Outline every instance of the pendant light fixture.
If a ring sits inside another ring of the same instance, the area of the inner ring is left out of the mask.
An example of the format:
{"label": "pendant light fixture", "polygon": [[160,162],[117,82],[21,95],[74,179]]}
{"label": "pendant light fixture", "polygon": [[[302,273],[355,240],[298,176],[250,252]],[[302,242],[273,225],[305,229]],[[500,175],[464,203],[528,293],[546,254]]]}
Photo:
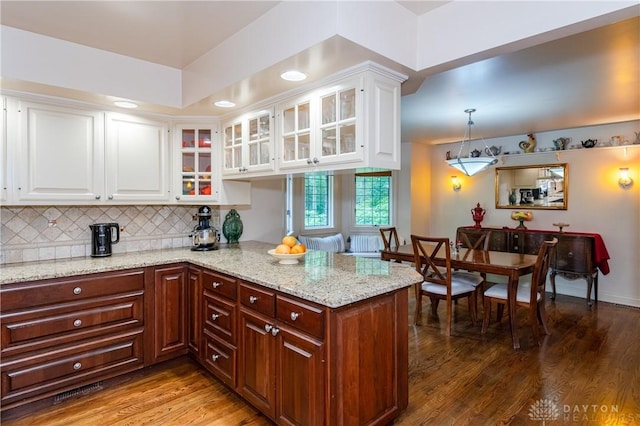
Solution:
{"label": "pendant light fixture", "polygon": [[[485,146],[485,152],[491,156],[487,157],[480,157],[482,156],[472,157],[470,152],[467,157],[461,157],[462,152],[466,141],[468,141],[470,146],[471,136],[471,128],[474,123],[471,118],[471,114],[477,110],[472,108],[463,111],[468,114],[468,129],[465,133],[457,157],[446,161],[451,166],[457,169],[466,175],[471,176],[497,163],[497,159],[487,145],[483,138],[481,138]],[[479,153],[480,156],[483,153]]]}

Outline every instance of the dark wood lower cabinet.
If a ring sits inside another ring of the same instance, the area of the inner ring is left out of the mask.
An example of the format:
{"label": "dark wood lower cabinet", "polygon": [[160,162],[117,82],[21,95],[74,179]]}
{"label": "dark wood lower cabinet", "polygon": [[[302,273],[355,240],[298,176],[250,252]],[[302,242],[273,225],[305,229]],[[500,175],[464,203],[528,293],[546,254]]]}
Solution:
{"label": "dark wood lower cabinet", "polygon": [[190,307],[187,303],[187,268],[183,265],[161,267],[155,268],[155,286],[153,295],[154,303],[154,312],[153,321],[154,331],[153,362],[160,362],[187,353],[187,311]]}
{"label": "dark wood lower cabinet", "polygon": [[[376,425],[390,423],[408,405],[408,289],[403,289],[334,309],[314,303],[224,274],[187,264],[162,266],[38,282],[3,285],[0,289],[2,300],[0,315],[2,343],[0,367],[2,383],[2,411],[189,353],[203,367],[276,423],[283,425]],[[29,297],[35,289],[47,289],[53,297]]]}
{"label": "dark wood lower cabinet", "polygon": [[0,355],[1,399],[2,410],[8,409],[138,369],[144,368],[144,292],[147,272],[144,268],[74,277],[1,285],[0,292],[2,303],[0,314],[0,327],[2,342]]}
{"label": "dark wood lower cabinet", "polygon": [[276,413],[278,423],[286,425],[326,425],[325,401],[326,395],[326,366],[325,347],[324,343],[285,325],[278,326],[279,332],[276,337],[276,387],[277,391],[276,400]]}
{"label": "dark wood lower cabinet", "polygon": [[202,337],[202,282],[200,268],[189,267],[188,272],[186,289],[187,295],[186,313],[188,318],[187,331],[187,335],[188,349],[194,358],[200,359],[202,355],[202,350],[203,344]]}

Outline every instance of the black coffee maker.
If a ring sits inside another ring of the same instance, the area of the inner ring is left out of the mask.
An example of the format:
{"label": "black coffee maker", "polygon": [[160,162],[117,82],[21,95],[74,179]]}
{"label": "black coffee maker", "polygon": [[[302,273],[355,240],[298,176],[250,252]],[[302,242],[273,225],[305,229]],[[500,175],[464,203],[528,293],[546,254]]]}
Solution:
{"label": "black coffee maker", "polygon": [[[104,257],[112,255],[112,244],[115,244],[119,242],[119,223],[101,223],[89,225],[92,233],[92,244],[91,257]],[[115,229],[115,233],[111,231]]]}
{"label": "black coffee maker", "polygon": [[199,208],[197,216],[198,220],[198,225],[195,226],[191,234],[193,246],[192,246],[191,250],[198,251],[218,250],[218,244],[220,239],[218,230],[210,225],[211,213],[211,209],[207,206],[203,206]]}

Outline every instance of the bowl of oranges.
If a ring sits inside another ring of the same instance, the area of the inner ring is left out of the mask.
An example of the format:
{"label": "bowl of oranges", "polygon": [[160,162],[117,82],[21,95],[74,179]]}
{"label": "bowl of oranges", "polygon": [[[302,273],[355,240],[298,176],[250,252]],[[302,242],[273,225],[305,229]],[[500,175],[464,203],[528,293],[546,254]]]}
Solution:
{"label": "bowl of oranges", "polygon": [[285,236],[280,244],[274,249],[269,250],[268,254],[278,260],[280,264],[295,264],[299,263],[299,259],[305,256],[306,252],[306,248],[304,244],[300,244],[294,236]]}

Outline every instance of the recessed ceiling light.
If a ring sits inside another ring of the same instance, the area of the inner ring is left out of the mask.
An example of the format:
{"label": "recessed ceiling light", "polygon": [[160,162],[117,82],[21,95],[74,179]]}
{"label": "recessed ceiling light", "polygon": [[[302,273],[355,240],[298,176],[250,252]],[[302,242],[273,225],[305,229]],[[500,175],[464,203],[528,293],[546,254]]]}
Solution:
{"label": "recessed ceiling light", "polygon": [[305,73],[295,70],[290,70],[281,74],[281,78],[287,81],[300,81],[304,80],[308,77]]}
{"label": "recessed ceiling light", "polygon": [[114,104],[119,107],[124,108],[132,109],[138,107],[138,105],[132,102],[126,101],[115,101]]}
{"label": "recessed ceiling light", "polygon": [[222,100],[223,101],[218,101],[214,103],[214,105],[219,107],[226,108],[230,108],[235,106],[235,103],[234,103],[230,101]]}

